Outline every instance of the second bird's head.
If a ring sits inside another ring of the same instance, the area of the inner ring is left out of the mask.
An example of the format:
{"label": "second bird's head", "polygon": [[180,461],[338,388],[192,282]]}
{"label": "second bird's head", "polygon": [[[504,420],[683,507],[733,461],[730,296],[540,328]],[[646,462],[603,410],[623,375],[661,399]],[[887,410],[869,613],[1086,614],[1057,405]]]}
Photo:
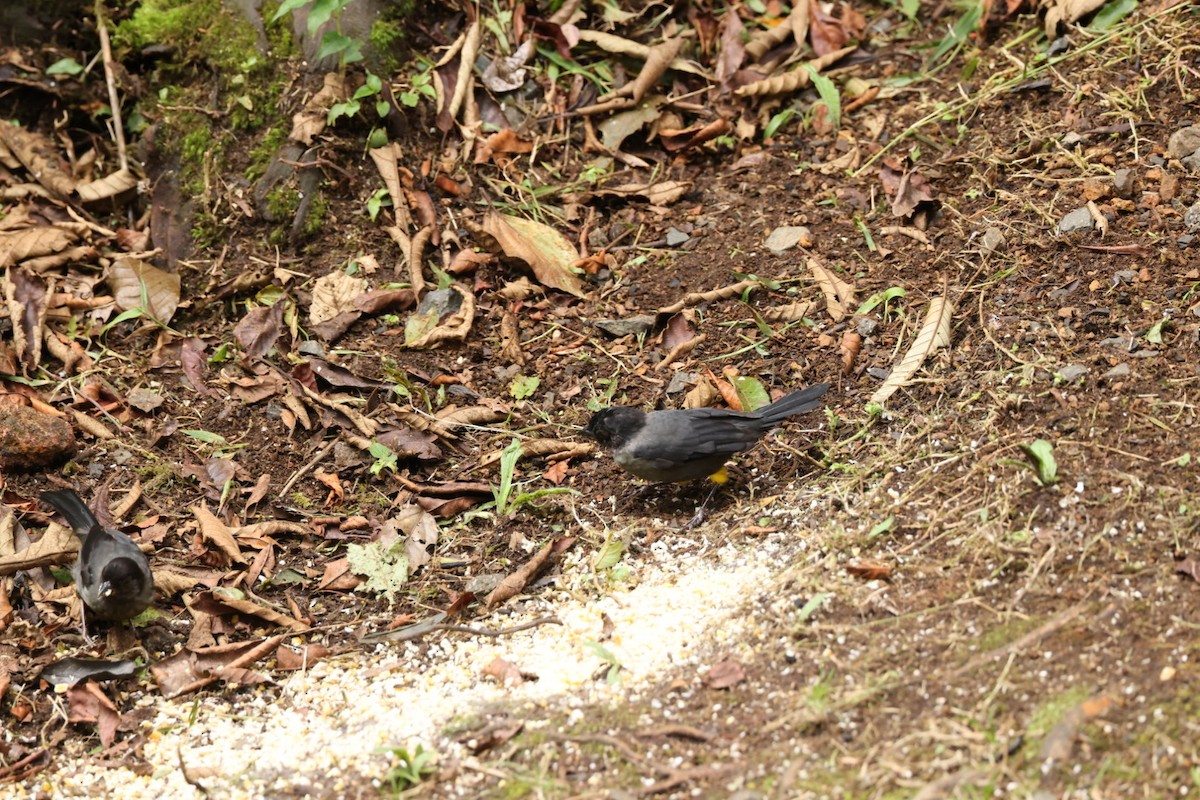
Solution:
{"label": "second bird's head", "polygon": [[594,414],[582,432],[606,447],[618,447],[628,441],[644,425],[646,414],[639,409],[622,406],[614,406],[600,411]]}

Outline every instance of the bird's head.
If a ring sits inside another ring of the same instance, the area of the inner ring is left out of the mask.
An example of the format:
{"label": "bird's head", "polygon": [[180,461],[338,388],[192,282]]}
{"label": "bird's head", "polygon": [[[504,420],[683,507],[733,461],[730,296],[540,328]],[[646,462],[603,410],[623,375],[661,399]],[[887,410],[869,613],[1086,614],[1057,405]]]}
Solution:
{"label": "bird's head", "polygon": [[606,447],[618,447],[630,439],[643,426],[646,414],[639,409],[623,406],[614,406],[600,411],[594,414],[582,432]]}

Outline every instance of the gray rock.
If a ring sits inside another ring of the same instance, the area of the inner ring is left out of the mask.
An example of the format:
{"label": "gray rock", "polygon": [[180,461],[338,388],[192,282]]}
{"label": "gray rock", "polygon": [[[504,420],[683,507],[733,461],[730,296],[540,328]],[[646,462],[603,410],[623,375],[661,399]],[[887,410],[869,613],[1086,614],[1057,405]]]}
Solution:
{"label": "gray rock", "polygon": [[1200,201],[1198,201],[1185,211],[1183,218],[1184,223],[1189,232],[1194,233],[1200,232]]}
{"label": "gray rock", "polygon": [[795,247],[802,242],[811,242],[811,231],[805,226],[782,226],[775,229],[770,233],[765,242],[766,248],[777,254],[782,253]]}
{"label": "gray rock", "polygon": [[1119,378],[1126,377],[1130,375],[1132,371],[1128,363],[1122,362],[1110,369],[1100,377],[1104,380],[1113,380]]}
{"label": "gray rock", "polygon": [[670,227],[667,232],[666,237],[666,244],[673,247],[678,246],[686,242],[691,238],[690,235],[674,227]]}
{"label": "gray rock", "polygon": [[653,327],[657,318],[653,315],[641,315],[623,319],[602,319],[594,321],[594,325],[609,334],[619,337],[629,335],[634,335],[649,332]]}
{"label": "gray rock", "polygon": [[879,324],[877,320],[869,317],[863,317],[858,320],[856,327],[856,332],[861,336],[865,338],[871,336],[876,330]]}
{"label": "gray rock", "polygon": [[1094,229],[1094,222],[1090,212],[1085,206],[1074,210],[1065,215],[1060,221],[1058,225],[1058,231],[1061,233],[1067,233],[1090,230]]}
{"label": "gray rock", "polygon": [[1076,364],[1069,364],[1059,369],[1057,374],[1064,382],[1069,383],[1076,381],[1086,375],[1090,370],[1087,366]]}
{"label": "gray rock", "polygon": [[1134,190],[1134,175],[1132,169],[1124,168],[1115,171],[1112,178],[1114,190],[1118,197],[1127,198],[1132,197]]}
{"label": "gray rock", "polygon": [[988,255],[1001,251],[1006,247],[1006,238],[1001,230],[995,227],[988,227],[982,235],[980,242],[980,249],[983,254]]}
{"label": "gray rock", "polygon": [[1189,126],[1177,130],[1170,136],[1167,149],[1169,154],[1174,158],[1181,159],[1194,154],[1200,149],[1200,126]]}

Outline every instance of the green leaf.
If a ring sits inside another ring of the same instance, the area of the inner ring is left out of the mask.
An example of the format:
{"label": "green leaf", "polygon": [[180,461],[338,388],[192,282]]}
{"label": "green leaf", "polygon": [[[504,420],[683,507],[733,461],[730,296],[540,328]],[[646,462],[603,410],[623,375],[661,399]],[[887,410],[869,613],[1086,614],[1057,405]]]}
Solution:
{"label": "green leaf", "polygon": [[314,36],[319,28],[332,18],[335,12],[341,8],[337,0],[312,0],[308,13],[307,26],[309,35]]}
{"label": "green leaf", "polygon": [[68,75],[73,76],[78,75],[84,71],[84,67],[78,63],[75,59],[69,57],[58,60],[46,68],[45,73],[50,76],[63,75]]}
{"label": "green leaf", "polygon": [[770,404],[770,394],[760,381],[752,377],[741,376],[734,378],[732,382],[744,411],[751,411]]}
{"label": "green leaf", "polygon": [[1043,486],[1049,486],[1057,482],[1057,464],[1053,454],[1053,445],[1045,439],[1038,439],[1029,444],[1022,444],[1021,448],[1030,459],[1038,481]]}
{"label": "green leaf", "polygon": [[868,534],[868,538],[872,539],[882,535],[892,530],[895,524],[895,519],[894,515],[889,515],[886,519],[872,527]]}
{"label": "green leaf", "polygon": [[531,396],[536,392],[540,385],[540,378],[536,376],[531,376],[517,375],[512,380],[509,387],[509,392],[512,397],[517,400],[522,400]]}
{"label": "green leaf", "polygon": [[361,44],[358,40],[333,31],[328,31],[323,35],[320,46],[315,56],[316,61],[332,55],[338,55],[344,63],[350,63],[362,60]]}
{"label": "green leaf", "polygon": [[886,312],[887,306],[891,300],[906,296],[906,290],[902,287],[896,286],[875,294],[868,298],[863,302],[855,313],[859,315],[867,314],[883,303]]}
{"label": "green leaf", "polygon": [[812,617],[829,596],[829,593],[821,592],[812,597],[799,612],[797,616],[797,621],[801,623],[805,622]]}
{"label": "green leaf", "polygon": [[270,22],[275,22],[283,16],[296,10],[308,4],[311,0],[285,0],[280,5],[278,9],[272,17]]}
{"label": "green leaf", "polygon": [[1086,26],[1089,30],[1100,31],[1107,30],[1122,20],[1136,9],[1138,4],[1137,0],[1113,0],[1102,7],[1095,15],[1090,24]]}
{"label": "green leaf", "polygon": [[787,108],[773,115],[765,127],[763,133],[763,139],[771,138],[781,128],[788,124],[797,113],[795,109],[791,108]]}
{"label": "green leaf", "polygon": [[609,538],[593,558],[593,566],[596,571],[608,570],[616,565],[620,560],[626,549],[626,542],[619,538]]}
{"label": "green leaf", "polygon": [[841,103],[840,94],[836,86],[831,79],[819,73],[812,67],[807,64],[803,67],[809,71],[814,88],[816,88],[821,99],[829,111],[829,122],[835,130],[840,127]]}
{"label": "green leaf", "polygon": [[216,433],[205,430],[199,430],[192,429],[183,431],[184,434],[203,443],[217,445],[223,445],[227,443],[226,438]]}
{"label": "green leaf", "polygon": [[1146,338],[1147,342],[1160,345],[1164,343],[1162,334],[1164,325],[1167,320],[1163,319],[1153,325],[1146,334]]}

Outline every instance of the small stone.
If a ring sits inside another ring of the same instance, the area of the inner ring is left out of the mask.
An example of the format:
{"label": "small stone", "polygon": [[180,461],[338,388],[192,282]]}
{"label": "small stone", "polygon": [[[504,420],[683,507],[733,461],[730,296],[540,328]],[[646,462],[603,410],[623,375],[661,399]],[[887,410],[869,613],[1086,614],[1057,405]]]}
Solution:
{"label": "small stone", "polygon": [[857,321],[856,331],[859,335],[865,338],[871,336],[876,330],[879,324],[877,320],[869,317],[862,317]]}
{"label": "small stone", "polygon": [[149,389],[139,387],[130,391],[127,398],[130,406],[144,413],[152,413],[162,406],[163,400],[159,394]]}
{"label": "small stone", "polygon": [[609,334],[619,337],[630,335],[635,335],[649,332],[654,326],[656,319],[655,315],[641,315],[623,319],[603,319],[594,321],[594,325]]}
{"label": "small stone", "polygon": [[1182,248],[1190,247],[1197,239],[1197,234],[1182,234],[1177,239],[1177,244]]}
{"label": "small stone", "polygon": [[1101,376],[1102,380],[1112,380],[1129,376],[1132,371],[1128,363],[1122,362],[1107,371]]}
{"label": "small stone", "polygon": [[694,373],[690,373],[683,370],[680,370],[673,373],[672,377],[665,391],[669,395],[671,395],[688,390],[700,380],[699,376]]}
{"label": "small stone", "polygon": [[993,226],[986,229],[981,238],[980,243],[980,249],[983,254],[988,255],[1001,251],[1006,247],[1006,238],[1003,233],[999,228]]}
{"label": "small stone", "polygon": [[1088,179],[1083,182],[1082,187],[1082,192],[1085,199],[1091,201],[1095,201],[1108,197],[1111,187],[1105,182],[1098,179]]}
{"label": "small stone", "polygon": [[1200,148],[1200,126],[1189,126],[1177,130],[1170,136],[1167,149],[1169,154],[1173,157],[1179,159],[1195,154]]}
{"label": "small stone", "polygon": [[666,236],[666,242],[668,246],[675,247],[683,244],[691,238],[690,235],[672,226],[668,230]]}
{"label": "small stone", "polygon": [[810,230],[804,226],[782,226],[773,230],[766,239],[765,245],[772,253],[780,254],[797,246],[810,247],[813,243]]}
{"label": "small stone", "polygon": [[1183,216],[1184,223],[1189,232],[1195,233],[1200,231],[1200,201],[1198,201],[1187,209]]}
{"label": "small stone", "polygon": [[1125,198],[1132,197],[1134,190],[1134,174],[1132,169],[1124,168],[1115,171],[1112,178],[1114,192],[1120,197]]}
{"label": "small stone", "polygon": [[1090,371],[1087,366],[1076,364],[1069,364],[1058,370],[1057,374],[1064,382],[1069,383],[1073,382],[1081,378]]}
{"label": "small stone", "polygon": [[1061,233],[1069,233],[1079,231],[1093,230],[1094,225],[1094,221],[1090,212],[1085,206],[1074,210],[1065,215],[1060,221],[1058,225],[1058,231]]}
{"label": "small stone", "polygon": [[77,448],[75,437],[71,426],[65,419],[36,411],[28,406],[13,405],[0,408],[0,469],[29,470],[41,468],[62,462],[74,455]]}

